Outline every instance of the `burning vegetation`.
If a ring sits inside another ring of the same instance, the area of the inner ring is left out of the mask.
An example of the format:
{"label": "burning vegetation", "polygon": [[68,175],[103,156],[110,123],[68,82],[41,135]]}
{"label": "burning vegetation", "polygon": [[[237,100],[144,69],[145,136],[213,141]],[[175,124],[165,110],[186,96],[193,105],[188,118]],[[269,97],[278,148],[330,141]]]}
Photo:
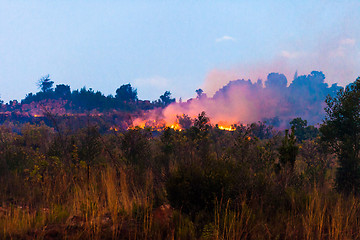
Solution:
{"label": "burning vegetation", "polygon": [[10,116],[15,114],[24,118],[44,118],[44,110],[58,116],[79,117],[103,117],[114,128],[121,130],[138,127],[142,128],[149,127],[154,130],[160,130],[168,127],[179,130],[189,128],[198,114],[204,111],[210,117],[212,126],[225,130],[233,131],[235,125],[248,124],[259,121],[265,122],[276,127],[286,128],[291,120],[297,117],[305,118],[311,124],[319,124],[324,116],[324,100],[327,95],[333,96],[341,88],[334,83],[330,88],[325,81],[325,76],[322,72],[314,71],[308,75],[296,76],[290,84],[283,74],[275,73],[270,73],[265,81],[235,80],[230,82],[217,91],[213,96],[207,96],[201,88],[196,91],[197,96],[184,102],[176,102],[168,90],[156,100],[152,102],[138,99],[136,89],[132,88],[130,84],[126,84],[117,89],[115,97],[111,95],[105,96],[100,92],[84,88],[70,92],[70,86],[62,84],[56,85],[55,89],[51,88],[53,83],[48,75],[40,80],[41,91],[35,94],[30,93],[19,104],[16,100],[6,104],[1,104],[0,119],[4,121]]}
{"label": "burning vegetation", "polygon": [[[185,114],[181,115],[182,116],[177,115],[176,118],[175,122],[168,122],[164,119],[146,119],[144,120],[140,118],[136,118],[132,123],[127,129],[134,129],[139,128],[141,129],[148,128],[154,131],[162,131],[166,128],[170,128],[175,130],[177,131],[181,131],[185,129],[189,129],[192,125],[193,127],[195,120],[196,122],[196,117],[203,116],[205,116],[205,111],[198,115],[200,116],[195,116],[192,118]],[[235,131],[238,124],[230,124],[226,122],[222,121],[215,124],[210,123],[208,124],[212,126],[221,130],[231,131]]]}
{"label": "burning vegetation", "polygon": [[[9,239],[275,239],[360,239],[360,222],[357,214],[360,210],[359,122],[360,78],[346,88],[335,93],[336,85],[329,87],[324,82],[324,75],[313,71],[310,75],[297,77],[288,87],[285,76],[278,74],[270,74],[265,84],[241,80],[232,81],[211,97],[207,97],[203,91],[197,90],[198,96],[183,103],[176,103],[169,94],[164,94],[157,102],[145,103],[133,98],[137,95],[128,87],[132,100],[124,101],[124,97],[108,98],[90,91],[81,91],[63,101],[70,106],[77,106],[76,111],[64,114],[54,114],[51,107],[45,108],[41,115],[31,118],[35,122],[11,121],[14,114],[2,115],[6,119],[0,128],[0,238]],[[80,113],[82,99],[107,99],[119,108],[110,111],[90,110],[86,113]],[[301,116],[311,116],[310,121],[297,117],[290,121],[291,131],[272,127],[283,125],[286,119],[297,114]],[[323,116],[322,105],[327,105],[323,124],[319,127],[311,125]],[[17,103],[2,107],[21,112]],[[323,104],[320,100],[326,93],[330,95]],[[48,89],[44,94],[51,97],[53,92]],[[73,105],[72,99],[80,100]],[[143,109],[144,105],[153,107]],[[301,111],[301,106],[308,106]]]}
{"label": "burning vegetation", "polygon": [[[327,95],[334,96],[338,90],[343,89],[335,84],[330,87],[325,82],[325,76],[322,72],[314,71],[307,75],[299,76],[295,75],[293,80],[288,86],[288,82],[284,74],[274,73],[270,73],[267,78],[265,84],[260,80],[255,83],[250,81],[240,80],[231,81],[227,85],[220,89],[210,98],[200,89],[196,91],[198,97],[190,99],[186,102],[172,102],[163,109],[155,109],[144,112],[142,117],[134,119],[130,128],[138,127],[143,128],[147,127],[158,130],[168,127],[176,129],[183,129],[189,127],[190,122],[197,116],[197,114],[203,111],[210,117],[212,125],[224,130],[232,131],[236,129],[236,125],[262,121],[277,127],[285,128],[292,119],[299,117],[308,120],[310,124],[316,124],[320,123],[324,116],[325,99]],[[183,118],[187,119],[188,123]]]}

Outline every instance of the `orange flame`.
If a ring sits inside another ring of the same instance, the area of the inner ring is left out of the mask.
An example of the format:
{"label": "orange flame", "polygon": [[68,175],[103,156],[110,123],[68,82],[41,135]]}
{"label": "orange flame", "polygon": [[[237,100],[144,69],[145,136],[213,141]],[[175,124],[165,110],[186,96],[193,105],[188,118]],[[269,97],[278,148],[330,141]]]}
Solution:
{"label": "orange flame", "polygon": [[110,127],[111,132],[112,131],[115,131],[116,132],[120,130],[116,127]]}
{"label": "orange flame", "polygon": [[229,123],[225,121],[221,121],[217,123],[217,127],[221,130],[231,131],[235,131],[236,129],[236,128],[235,124],[229,124]]}
{"label": "orange flame", "polygon": [[[177,131],[182,131],[183,129],[179,123],[177,121],[173,123],[169,123],[167,122],[163,119],[159,120],[151,119],[144,120],[138,118],[134,120],[132,124],[128,129],[133,129],[138,128],[142,129],[146,128],[150,128],[155,131],[162,131],[167,127],[168,127]],[[222,121],[214,125],[215,126],[219,129],[221,130],[228,131],[234,131],[236,130],[236,126],[235,124],[231,124],[227,122]]]}
{"label": "orange flame", "polygon": [[177,123],[175,123],[173,124],[169,127],[175,130],[182,131],[182,130],[181,126]]}
{"label": "orange flame", "polygon": [[218,125],[218,128],[222,130],[230,131],[234,131],[237,129],[233,126],[224,126]]}

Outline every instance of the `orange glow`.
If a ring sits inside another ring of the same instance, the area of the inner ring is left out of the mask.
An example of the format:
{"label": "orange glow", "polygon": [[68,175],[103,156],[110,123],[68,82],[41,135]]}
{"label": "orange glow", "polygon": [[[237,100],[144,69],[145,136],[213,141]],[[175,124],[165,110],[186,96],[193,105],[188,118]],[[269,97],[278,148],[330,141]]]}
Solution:
{"label": "orange glow", "polygon": [[236,129],[235,125],[233,124],[228,123],[230,122],[225,121],[221,121],[217,123],[218,128],[222,130],[231,131],[235,131]]}
{"label": "orange glow", "polygon": [[230,131],[234,131],[237,129],[233,126],[224,126],[218,125],[218,128],[222,130]]}
{"label": "orange glow", "polygon": [[[168,127],[175,130],[176,131],[181,131],[183,130],[181,126],[177,121],[172,123],[162,119],[154,120],[156,119],[146,119],[148,120],[140,119],[138,118],[133,121],[132,125],[128,127],[128,129],[132,129],[141,128],[139,129],[149,128],[154,131],[162,131],[167,127]],[[234,124],[229,123],[229,122],[222,121],[212,126],[216,127],[221,130],[228,131],[235,131],[236,129],[236,125]]]}
{"label": "orange glow", "polygon": [[116,131],[115,132],[119,131],[119,129],[115,127],[110,127],[111,132],[112,131]]}
{"label": "orange glow", "polygon": [[181,126],[177,123],[175,123],[173,124],[169,127],[175,130],[182,131],[182,130]]}
{"label": "orange glow", "polygon": [[149,128],[155,131],[162,131],[167,127],[168,127],[177,131],[181,131],[182,130],[180,125],[177,123],[169,124],[167,123],[163,120],[155,121],[157,120],[138,120],[138,119],[133,122],[133,124],[127,129],[132,129],[139,128],[143,129],[145,128]]}

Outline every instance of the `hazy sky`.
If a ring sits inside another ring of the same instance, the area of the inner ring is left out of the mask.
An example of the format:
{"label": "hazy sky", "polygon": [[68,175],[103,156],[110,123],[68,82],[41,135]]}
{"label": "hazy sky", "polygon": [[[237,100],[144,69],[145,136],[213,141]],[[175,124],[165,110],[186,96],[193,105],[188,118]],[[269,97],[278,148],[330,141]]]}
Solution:
{"label": "hazy sky", "polygon": [[360,1],[178,1],[142,1],[88,0],[84,1],[68,0],[22,0],[0,0],[0,95],[2,100],[23,99],[26,93],[38,91],[36,81],[48,73],[56,84],[70,84],[73,90],[84,86],[101,91],[105,94],[115,94],[115,90],[123,84],[130,83],[137,88],[140,99],[156,99],[166,90],[170,90],[174,96],[185,99],[194,95],[197,88],[202,87],[206,92],[211,93],[232,79],[241,78],[265,78],[268,72],[284,72],[290,81],[296,69],[301,74],[308,74],[312,70],[320,70],[324,72],[329,83],[339,82],[342,86],[353,81],[360,73]]}

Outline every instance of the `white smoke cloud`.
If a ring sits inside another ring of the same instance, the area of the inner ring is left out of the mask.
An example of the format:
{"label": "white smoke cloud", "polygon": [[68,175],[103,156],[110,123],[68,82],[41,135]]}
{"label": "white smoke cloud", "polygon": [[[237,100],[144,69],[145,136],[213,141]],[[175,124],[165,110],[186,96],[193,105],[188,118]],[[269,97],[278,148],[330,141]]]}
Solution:
{"label": "white smoke cloud", "polygon": [[223,36],[214,40],[217,42],[230,41],[236,41],[236,39],[230,36],[224,35],[226,36]]}

